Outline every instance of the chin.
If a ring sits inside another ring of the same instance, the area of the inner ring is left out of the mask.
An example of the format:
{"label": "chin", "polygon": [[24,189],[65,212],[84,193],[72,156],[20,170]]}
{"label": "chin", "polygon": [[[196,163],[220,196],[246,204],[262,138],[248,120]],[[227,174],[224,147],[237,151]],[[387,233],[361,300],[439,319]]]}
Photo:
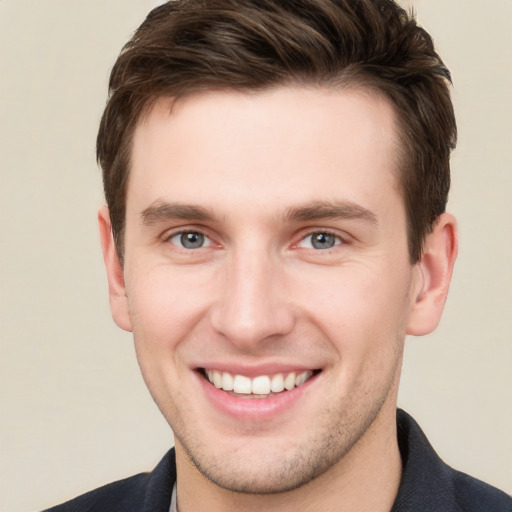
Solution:
{"label": "chin", "polygon": [[[292,491],[303,486],[339,465],[347,454],[364,435],[380,410],[375,410],[363,420],[359,416],[358,421],[341,421],[336,424],[324,424],[323,428],[313,429],[316,434],[305,434],[300,442],[293,440],[301,437],[292,435],[272,441],[268,438],[240,439],[239,443],[234,439],[225,443],[216,443],[212,440],[210,445],[185,441],[178,444],[185,451],[189,460],[202,476],[217,486],[231,492],[249,494],[277,494]],[[322,416],[327,419],[328,414]]]}
{"label": "chin", "polygon": [[201,460],[190,459],[199,472],[207,479],[217,486],[231,492],[247,494],[276,494],[288,492],[303,486],[329,469],[336,462],[316,457],[312,457],[307,453],[299,452],[278,460],[274,457],[270,459],[259,457],[246,457],[245,464],[238,459],[234,464],[227,460],[223,460],[219,464]]}

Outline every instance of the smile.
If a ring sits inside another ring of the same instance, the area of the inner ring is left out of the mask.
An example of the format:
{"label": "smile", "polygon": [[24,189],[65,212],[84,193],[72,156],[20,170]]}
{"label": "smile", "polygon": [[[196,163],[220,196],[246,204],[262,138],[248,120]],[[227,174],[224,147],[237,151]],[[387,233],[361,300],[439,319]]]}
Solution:
{"label": "smile", "polygon": [[234,375],[228,372],[211,369],[205,369],[204,373],[209,382],[219,389],[239,395],[257,395],[262,398],[275,393],[280,393],[284,391],[289,391],[304,384],[309,379],[313,376],[314,372],[310,370],[299,372],[278,373],[273,375],[262,375],[252,378],[242,375]]}

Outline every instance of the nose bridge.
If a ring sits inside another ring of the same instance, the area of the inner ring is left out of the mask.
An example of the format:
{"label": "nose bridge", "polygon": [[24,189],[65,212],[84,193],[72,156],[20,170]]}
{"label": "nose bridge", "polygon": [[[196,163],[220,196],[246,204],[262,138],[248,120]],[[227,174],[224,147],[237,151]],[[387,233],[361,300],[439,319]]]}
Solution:
{"label": "nose bridge", "polygon": [[270,251],[254,245],[245,244],[232,251],[225,269],[223,287],[212,317],[213,327],[229,339],[231,343],[250,350],[253,345],[273,336],[286,334],[292,330],[294,322],[291,304],[286,302],[282,287],[283,280],[281,264],[278,257],[273,256]]}

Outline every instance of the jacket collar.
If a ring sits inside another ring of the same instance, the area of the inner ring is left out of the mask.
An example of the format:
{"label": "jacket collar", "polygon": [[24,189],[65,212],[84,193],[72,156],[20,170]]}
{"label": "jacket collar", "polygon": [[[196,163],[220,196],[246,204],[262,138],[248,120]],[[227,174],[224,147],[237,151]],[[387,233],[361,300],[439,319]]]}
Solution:
{"label": "jacket collar", "polygon": [[436,453],[419,426],[412,417],[398,408],[397,415],[397,430],[399,447],[403,464],[400,488],[391,512],[429,512],[440,510],[444,512],[455,512],[460,509],[454,501],[454,494],[453,471],[442,461]]}

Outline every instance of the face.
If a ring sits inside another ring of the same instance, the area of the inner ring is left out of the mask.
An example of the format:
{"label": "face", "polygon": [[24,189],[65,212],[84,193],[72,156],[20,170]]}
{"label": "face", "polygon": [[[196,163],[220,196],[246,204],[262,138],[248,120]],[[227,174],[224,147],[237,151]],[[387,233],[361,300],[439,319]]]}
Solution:
{"label": "face", "polygon": [[150,392],[175,433],[178,462],[190,458],[202,474],[225,489],[257,493],[288,491],[344,464],[356,447],[362,451],[388,422],[394,423],[395,405],[404,338],[418,289],[417,269],[409,264],[404,207],[396,179],[396,130],[392,108],[382,97],[364,92],[293,88],[283,88],[251,95],[231,92],[206,93],[183,98],[175,103],[161,99],[136,129],[127,200],[123,296],[126,306],[113,311],[119,325],[133,331],[138,360]]}

